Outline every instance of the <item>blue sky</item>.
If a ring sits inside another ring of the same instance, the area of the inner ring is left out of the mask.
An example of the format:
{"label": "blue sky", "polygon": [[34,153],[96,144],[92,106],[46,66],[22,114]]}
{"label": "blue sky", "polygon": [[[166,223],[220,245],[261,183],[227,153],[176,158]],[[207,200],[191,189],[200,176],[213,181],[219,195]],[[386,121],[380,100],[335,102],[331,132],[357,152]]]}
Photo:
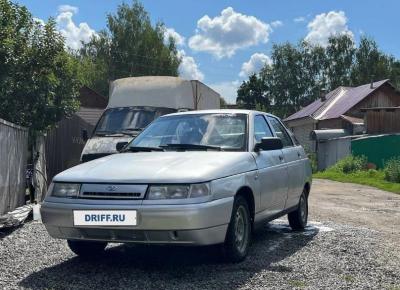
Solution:
{"label": "blue sky", "polygon": [[[330,34],[348,34],[357,42],[362,34],[374,37],[382,50],[400,58],[400,44],[398,14],[400,10],[400,1],[342,0],[336,1],[298,0],[288,1],[284,0],[276,1],[254,0],[249,1],[183,0],[143,0],[142,2],[149,13],[153,22],[161,21],[165,23],[170,35],[174,36],[180,44],[179,50],[183,60],[180,70],[182,76],[188,78],[197,78],[216,89],[231,103],[235,102],[237,86],[251,73],[257,71],[265,63],[270,61],[269,56],[272,44],[288,41],[296,42],[305,37],[311,42],[323,45]],[[86,41],[99,30],[106,26],[106,14],[114,12],[122,1],[106,0],[89,1],[61,0],[46,1],[20,0],[16,2],[26,6],[36,18],[44,20],[51,16],[56,17],[59,29],[66,38],[68,46],[78,48],[81,40]]]}

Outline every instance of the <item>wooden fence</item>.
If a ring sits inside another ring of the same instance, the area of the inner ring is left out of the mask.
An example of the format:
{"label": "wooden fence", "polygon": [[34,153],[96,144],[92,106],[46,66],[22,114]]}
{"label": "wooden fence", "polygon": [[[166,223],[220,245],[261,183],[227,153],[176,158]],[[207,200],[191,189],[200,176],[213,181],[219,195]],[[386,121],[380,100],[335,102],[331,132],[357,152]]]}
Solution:
{"label": "wooden fence", "polygon": [[0,216],[16,208],[25,204],[25,175],[28,145],[28,130],[25,128],[0,119]]}

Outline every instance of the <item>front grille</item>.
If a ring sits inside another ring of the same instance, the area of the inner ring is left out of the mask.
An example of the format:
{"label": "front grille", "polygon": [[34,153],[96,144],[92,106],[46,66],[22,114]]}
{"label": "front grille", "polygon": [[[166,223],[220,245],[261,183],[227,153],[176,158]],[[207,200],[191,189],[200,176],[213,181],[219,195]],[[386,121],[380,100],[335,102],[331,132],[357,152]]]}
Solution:
{"label": "front grille", "polygon": [[137,199],[144,199],[147,189],[148,185],[138,184],[82,184],[79,196],[79,198],[86,199],[110,199],[114,200]]}
{"label": "front grille", "polygon": [[138,199],[142,196],[140,192],[116,192],[111,194],[107,192],[84,192],[81,194],[81,198],[86,198],[105,199]]}
{"label": "front grille", "polygon": [[72,228],[60,227],[59,229],[64,236],[73,239],[83,239],[99,240],[114,241],[130,241],[143,242],[147,240],[146,236],[144,231],[139,230],[123,229],[118,229],[112,228],[108,229],[94,228]]}

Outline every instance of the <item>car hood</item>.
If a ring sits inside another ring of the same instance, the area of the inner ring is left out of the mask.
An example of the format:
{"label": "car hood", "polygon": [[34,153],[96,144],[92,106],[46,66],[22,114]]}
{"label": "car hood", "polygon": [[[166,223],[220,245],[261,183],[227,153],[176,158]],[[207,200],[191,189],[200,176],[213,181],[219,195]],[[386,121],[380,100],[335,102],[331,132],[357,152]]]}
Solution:
{"label": "car hood", "polygon": [[54,177],[53,181],[60,182],[76,182],[80,183],[93,182],[122,183],[191,183],[209,181],[215,179],[237,174],[256,169],[254,158],[249,152],[225,152],[203,151],[195,151],[173,152],[170,151],[166,152],[155,152],[121,153],[108,156],[75,166],[61,173]]}

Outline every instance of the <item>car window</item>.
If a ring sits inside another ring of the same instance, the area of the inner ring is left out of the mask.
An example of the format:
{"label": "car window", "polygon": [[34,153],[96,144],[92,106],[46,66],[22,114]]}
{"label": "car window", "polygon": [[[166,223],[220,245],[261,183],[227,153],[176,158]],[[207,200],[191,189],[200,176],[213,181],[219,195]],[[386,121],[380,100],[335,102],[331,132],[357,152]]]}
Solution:
{"label": "car window", "polygon": [[221,147],[224,150],[242,151],[246,149],[247,115],[243,114],[219,113],[207,113],[205,114],[188,114],[165,116],[158,119],[152,123],[140,134],[132,141],[131,146],[148,147],[155,147],[164,146],[170,144],[185,144],[204,145]]}
{"label": "car window", "polygon": [[282,142],[284,147],[293,146],[293,142],[285,128],[283,126],[276,118],[268,116],[269,117],[267,117],[277,136],[277,137],[281,138]]}
{"label": "car window", "polygon": [[256,143],[260,142],[263,137],[273,137],[272,131],[271,130],[265,119],[262,115],[256,115],[254,119],[254,138]]}

